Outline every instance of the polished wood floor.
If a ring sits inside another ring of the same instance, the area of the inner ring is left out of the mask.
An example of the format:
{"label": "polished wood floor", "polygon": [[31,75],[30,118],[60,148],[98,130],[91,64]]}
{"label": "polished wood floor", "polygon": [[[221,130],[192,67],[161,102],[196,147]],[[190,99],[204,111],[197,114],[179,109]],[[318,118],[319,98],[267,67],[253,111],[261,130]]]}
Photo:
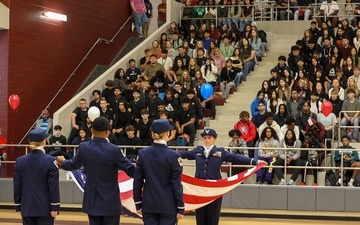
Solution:
{"label": "polished wood floor", "polygon": [[[272,225],[307,225],[311,224],[322,225],[347,225],[360,224],[360,221],[344,221],[322,220],[300,220],[278,219],[267,219],[253,218],[225,217],[220,218],[220,225],[265,225],[263,224]],[[75,212],[61,212],[61,214],[56,218],[55,225],[84,225],[88,224],[87,215],[83,213]],[[12,210],[0,210],[0,225],[17,225],[21,224],[21,219],[20,215]],[[120,225],[139,225],[143,223],[140,219],[121,217]],[[179,221],[179,225],[191,225],[195,224],[195,217],[191,215],[186,215],[183,220]],[[299,213],[297,212],[282,211],[285,213],[292,213],[295,215]],[[353,214],[349,212],[348,216],[353,216]],[[333,216],[337,213],[328,213]],[[326,215],[327,213],[323,214]]]}

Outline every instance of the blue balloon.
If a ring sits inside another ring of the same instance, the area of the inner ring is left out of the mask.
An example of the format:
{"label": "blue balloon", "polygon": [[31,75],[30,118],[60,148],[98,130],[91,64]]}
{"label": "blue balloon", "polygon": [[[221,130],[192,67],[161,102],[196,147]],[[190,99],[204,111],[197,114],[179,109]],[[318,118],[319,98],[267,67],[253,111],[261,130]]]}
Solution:
{"label": "blue balloon", "polygon": [[160,92],[158,95],[158,97],[162,100],[164,100],[165,96],[165,93],[164,92]]}
{"label": "blue balloon", "polygon": [[206,100],[211,97],[211,94],[212,96],[214,90],[213,89],[212,85],[208,83],[206,83],[202,85],[200,89],[200,92],[203,98]]}

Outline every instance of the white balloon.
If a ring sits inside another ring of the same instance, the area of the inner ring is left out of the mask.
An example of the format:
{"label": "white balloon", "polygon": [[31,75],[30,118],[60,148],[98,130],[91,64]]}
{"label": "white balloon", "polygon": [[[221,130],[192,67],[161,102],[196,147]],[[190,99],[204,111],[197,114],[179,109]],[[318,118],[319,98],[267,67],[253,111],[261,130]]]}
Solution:
{"label": "white balloon", "polygon": [[88,113],[88,117],[89,117],[91,121],[93,121],[98,117],[100,116],[100,111],[98,107],[94,106],[93,106],[89,108]]}

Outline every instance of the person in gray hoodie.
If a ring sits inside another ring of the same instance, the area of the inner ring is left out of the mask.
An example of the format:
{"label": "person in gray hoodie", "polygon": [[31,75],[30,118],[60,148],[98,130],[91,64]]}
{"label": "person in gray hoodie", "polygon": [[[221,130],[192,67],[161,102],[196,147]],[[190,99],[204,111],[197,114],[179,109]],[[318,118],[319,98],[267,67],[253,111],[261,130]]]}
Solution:
{"label": "person in gray hoodie", "polygon": [[[275,166],[284,166],[285,164],[285,170],[287,165],[294,166],[301,166],[302,162],[300,158],[300,150],[296,150],[291,148],[300,148],[301,146],[301,141],[297,139],[293,130],[288,130],[285,135],[284,139],[280,141],[279,148],[286,148],[283,150],[278,150],[276,153],[277,157],[276,162],[272,165]],[[284,175],[281,168],[274,168],[275,173],[279,180],[280,180],[279,185],[293,185],[297,178],[301,170],[302,169],[294,169],[291,178],[287,184],[284,177]]]}
{"label": "person in gray hoodie", "polygon": [[[249,157],[248,151],[247,149],[243,149],[247,147],[246,142],[244,139],[240,138],[241,134],[241,131],[236,129],[233,129],[229,131],[228,135],[232,138],[228,145],[228,147],[243,147],[240,149],[231,149],[231,152],[235,154],[238,154],[244,156]],[[234,175],[239,173],[245,170],[247,168],[232,168],[232,174],[230,175]],[[233,165],[235,165],[234,162]]]}
{"label": "person in gray hoodie", "polygon": [[267,185],[272,183],[272,174],[273,170],[272,165],[276,160],[276,149],[279,145],[279,141],[278,136],[275,130],[271,127],[266,127],[263,131],[260,136],[259,146],[259,150],[258,155],[259,155],[259,159],[266,161],[270,166],[270,168],[264,168],[256,172],[257,176],[257,184],[262,184]]}

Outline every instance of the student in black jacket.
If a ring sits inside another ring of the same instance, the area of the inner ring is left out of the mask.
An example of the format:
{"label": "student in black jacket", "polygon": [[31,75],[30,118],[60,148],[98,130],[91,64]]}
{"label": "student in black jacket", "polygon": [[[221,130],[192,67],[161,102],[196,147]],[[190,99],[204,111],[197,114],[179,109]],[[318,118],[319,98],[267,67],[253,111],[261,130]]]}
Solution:
{"label": "student in black jacket", "polygon": [[237,73],[239,72],[237,68],[232,66],[232,61],[231,59],[227,59],[226,62],[226,66],[223,68],[222,69],[220,73],[220,88],[225,98],[225,100],[228,104],[229,100],[228,101],[230,90],[236,84],[234,83]]}

